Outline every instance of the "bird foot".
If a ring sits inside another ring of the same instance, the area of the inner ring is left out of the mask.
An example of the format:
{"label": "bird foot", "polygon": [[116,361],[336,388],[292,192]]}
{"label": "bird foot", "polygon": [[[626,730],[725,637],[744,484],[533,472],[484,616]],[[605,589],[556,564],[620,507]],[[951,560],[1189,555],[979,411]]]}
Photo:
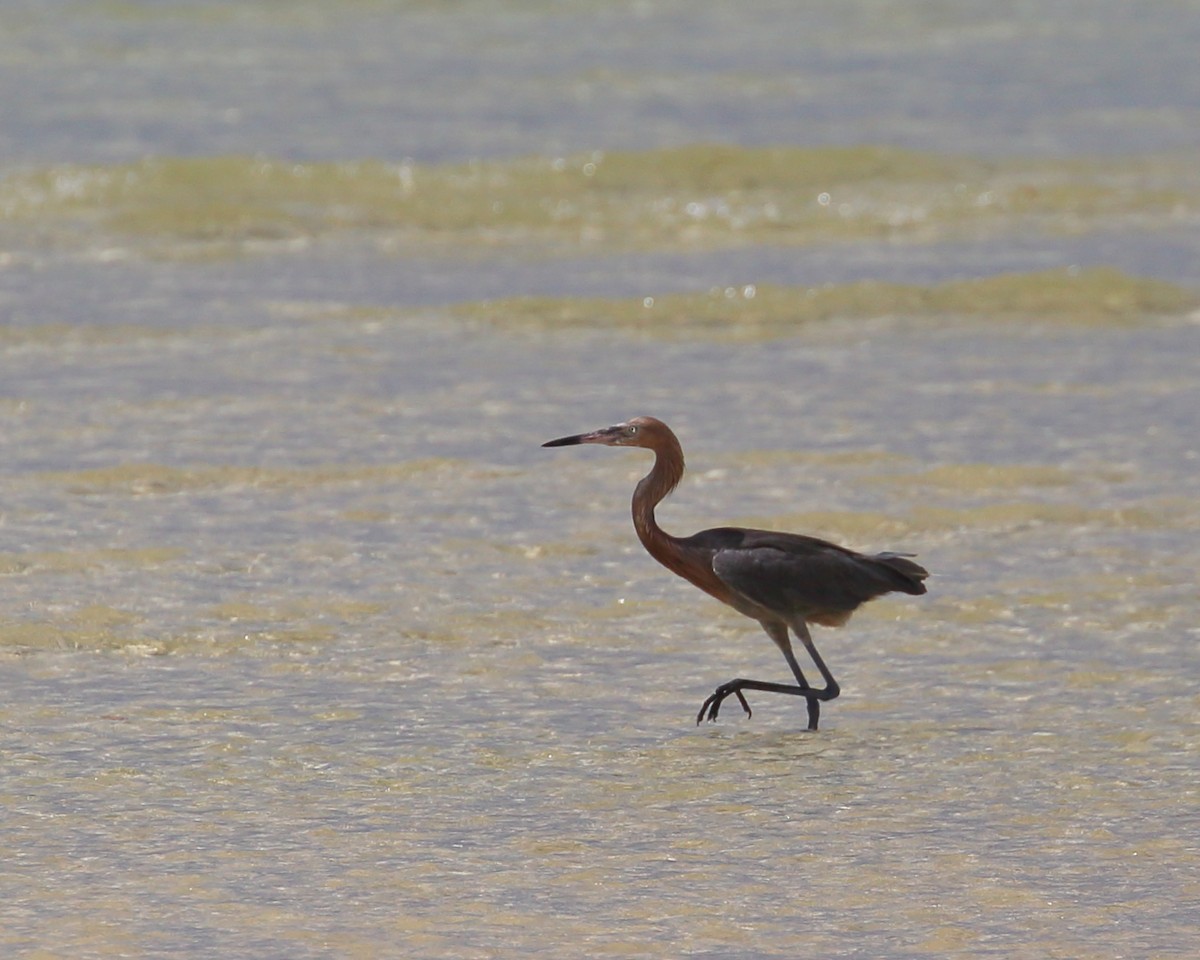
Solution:
{"label": "bird foot", "polygon": [[729,695],[735,695],[739,701],[748,718],[752,717],[752,711],[736,680],[719,686],[716,691],[705,700],[697,716],[696,722],[698,726],[706,717],[711,722],[716,720],[722,703]]}
{"label": "bird foot", "polygon": [[840,692],[836,682],[831,682],[825,689],[815,689],[805,686],[794,686],[739,678],[720,685],[703,703],[697,716],[697,726],[706,719],[711,722],[717,719],[722,703],[731,695],[736,696],[748,717],[752,717],[752,711],[742,691],[748,689],[784,693],[805,697],[809,722],[807,730],[814,731],[818,729],[821,701],[835,698]]}

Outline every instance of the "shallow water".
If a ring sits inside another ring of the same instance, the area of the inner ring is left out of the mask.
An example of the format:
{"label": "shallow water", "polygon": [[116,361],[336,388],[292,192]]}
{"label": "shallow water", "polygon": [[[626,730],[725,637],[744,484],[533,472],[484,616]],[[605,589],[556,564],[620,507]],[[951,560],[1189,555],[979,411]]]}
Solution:
{"label": "shallow water", "polygon": [[[1195,325],[1014,335],[968,328],[840,329],[772,345],[649,344],[598,335],[563,335],[538,345],[440,326],[331,322],[89,345],[74,362],[67,343],[9,352],[3,381],[26,402],[9,407],[8,463],[35,440],[41,459],[6,475],[6,818],[6,946],[96,955],[167,952],[315,956],[397,952],[787,956],[803,941],[833,955],[1046,954],[1183,955],[1195,923],[1198,723],[1194,569],[1200,514],[1194,494]],[[860,545],[917,550],[935,574],[928,598],[881,601],[818,641],[846,689],[812,735],[794,704],[757,696],[754,715],[696,729],[693,712],[715,683],[735,675],[782,676],[778,657],[757,628],[668,577],[636,546],[623,502],[644,458],[620,451],[540,451],[539,440],[641,408],[673,418],[689,447],[694,473],[662,515],[679,532],[727,518],[814,530]],[[82,409],[90,371],[120,369],[120,383]]]}
{"label": "shallow water", "polygon": [[[929,284],[1009,270],[1102,265],[1200,288],[1194,206],[1172,215],[1099,215],[1083,229],[1025,233],[983,223],[972,241],[879,238],[796,247],[532,252],[520,243],[412,258],[357,228],[201,258],[178,252],[175,234],[129,236],[99,221],[77,237],[49,219],[3,223],[0,474],[0,745],[0,946],[6,956],[483,957],[497,956],[1190,957],[1200,893],[1200,699],[1196,696],[1200,327],[1193,316],[1125,316],[1091,300],[1090,317],[894,314],[826,319],[737,339],[710,326],[672,337],[597,322],[561,329],[521,321],[516,300],[465,312],[445,305],[518,296],[628,298],[738,286],[879,280]],[[1092,150],[1138,151],[1132,131],[1158,129],[1161,146],[1181,146],[1200,126],[1165,122],[1195,109],[1194,70],[1164,81],[1193,24],[1186,6],[1149,4],[1132,30],[1119,5],[1053,7],[1077,19],[1002,18],[953,4],[938,31],[918,23],[890,38],[903,10],[857,3],[815,14],[803,45],[827,51],[769,82],[784,41],[763,4],[735,22],[715,7],[558,7],[481,5],[467,18],[432,3],[404,16],[356,3],[334,24],[321,6],[244,5],[236,16],[200,4],[94,7],[54,21],[35,4],[0,56],[6,70],[45,64],[62,36],[96,91],[139,81],[98,115],[125,119],[84,138],[75,123],[97,99],[63,93],[56,74],[2,108],[26,135],[20,161],[128,162],[142,150],[182,155],[179,90],[200,106],[195,151],[402,159],[381,83],[366,81],[414,16],[455,55],[415,54],[404,69],[444,70],[501,57],[545,135],[469,122],[500,94],[482,87],[454,113],[456,82],[429,87],[427,142],[429,159],[703,140],[724,115],[703,97],[720,86],[745,107],[723,140],[767,141],[776,82],[846,93],[847,109],[807,141],[889,139],[856,94],[924,55],[929,71],[904,78],[935,107],[911,136],[918,149]],[[626,500],[648,461],[641,451],[539,449],[540,442],[642,412],[668,419],[688,450],[689,476],[659,516],[677,534],[727,522],[803,530],[867,549],[912,550],[933,573],[928,597],[883,598],[815,639],[845,690],[812,734],[789,698],[751,697],[754,714],[695,727],[695,710],[716,684],[735,676],[786,679],[778,654],[758,628],[658,568],[633,537]],[[579,19],[613,25],[604,42],[617,64],[682,22],[741,30],[725,48],[704,48],[706,84],[690,88],[684,47],[578,118],[548,107],[544,71],[571,71]],[[327,99],[314,107],[307,77],[271,111],[212,140],[232,79],[210,69],[204,53],[235,59],[234,36],[248,69],[272,90],[317,52]],[[1074,85],[1091,51],[1121,49],[1114,76],[1155,43],[1164,52],[1136,88],[1163,110],[1149,113]],[[994,48],[993,126],[963,123],[962,103],[930,78]],[[1030,77],[1002,57],[1032,37],[1032,60],[1073,65],[1064,84],[1036,101],[1018,96]],[[623,113],[667,91],[688,105],[653,143]],[[546,53],[521,41],[534,23],[564,42]],[[370,35],[361,65],[337,52]],[[491,27],[506,42],[481,53]],[[199,70],[214,86],[184,85]]]}

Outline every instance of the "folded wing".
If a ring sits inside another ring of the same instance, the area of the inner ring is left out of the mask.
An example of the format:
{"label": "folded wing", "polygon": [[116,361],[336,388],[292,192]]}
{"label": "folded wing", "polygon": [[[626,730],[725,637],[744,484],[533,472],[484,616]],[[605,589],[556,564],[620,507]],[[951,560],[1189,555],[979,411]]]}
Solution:
{"label": "folded wing", "polygon": [[893,553],[865,555],[816,538],[775,532],[724,528],[697,534],[697,538],[708,537],[713,546],[712,565],[714,572],[730,589],[753,604],[786,619],[797,618],[833,625],[843,623],[860,604],[892,591],[917,595],[925,593],[926,570],[905,556]]}

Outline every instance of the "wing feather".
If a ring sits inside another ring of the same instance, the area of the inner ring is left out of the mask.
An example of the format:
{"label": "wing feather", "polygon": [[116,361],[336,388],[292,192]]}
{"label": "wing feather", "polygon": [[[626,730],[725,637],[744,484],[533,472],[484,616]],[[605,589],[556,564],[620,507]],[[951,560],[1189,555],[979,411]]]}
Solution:
{"label": "wing feather", "polygon": [[714,573],[732,590],[755,605],[782,616],[842,623],[860,604],[888,592],[924,593],[924,569],[915,563],[891,553],[870,557],[817,538],[791,534],[725,528],[703,533],[712,536]]}

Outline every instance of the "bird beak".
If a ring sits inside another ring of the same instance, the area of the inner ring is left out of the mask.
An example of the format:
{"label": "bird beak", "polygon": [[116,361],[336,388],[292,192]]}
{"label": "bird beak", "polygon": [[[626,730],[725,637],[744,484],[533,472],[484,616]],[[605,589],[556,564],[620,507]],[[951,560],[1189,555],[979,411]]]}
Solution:
{"label": "bird beak", "polygon": [[621,426],[612,426],[581,434],[564,437],[548,441],[542,444],[543,447],[556,447],[583,444],[612,444],[615,439],[621,435]]}

